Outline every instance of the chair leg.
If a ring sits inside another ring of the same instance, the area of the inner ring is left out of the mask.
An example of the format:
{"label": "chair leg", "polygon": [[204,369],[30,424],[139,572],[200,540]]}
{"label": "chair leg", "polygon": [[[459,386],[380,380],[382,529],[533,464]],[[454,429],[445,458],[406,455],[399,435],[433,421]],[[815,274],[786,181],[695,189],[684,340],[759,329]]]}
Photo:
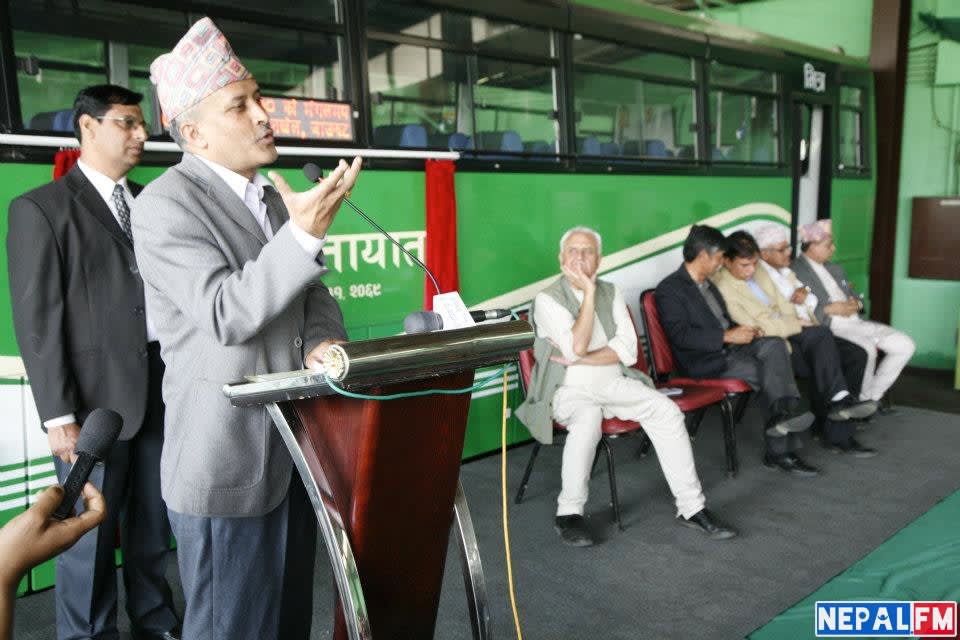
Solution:
{"label": "chair leg", "polygon": [[705,413],[705,408],[701,408],[701,409],[694,411],[691,417],[691,422],[688,431],[689,436],[691,440],[695,440],[696,437]]}
{"label": "chair leg", "polygon": [[623,532],[624,528],[622,521],[616,484],[614,461],[611,448],[609,444],[608,439],[605,437],[601,439],[601,444],[607,459],[608,473],[610,485],[611,499],[611,506],[613,510],[615,519],[619,530]]}
{"label": "chair leg", "polygon": [[540,442],[535,442],[529,459],[519,488],[515,497],[515,504],[520,504],[522,500],[537,456],[542,445]]}
{"label": "chair leg", "polygon": [[638,447],[637,454],[640,458],[646,457],[649,453],[652,447],[652,443],[646,433],[641,431],[640,434],[640,443]]}
{"label": "chair leg", "polygon": [[748,391],[743,393],[733,394],[728,394],[728,399],[735,399],[734,410],[734,422],[739,423],[741,422],[750,398],[752,394]]}
{"label": "chair leg", "polygon": [[720,405],[723,423],[723,430],[728,477],[732,478],[736,476],[738,469],[738,463],[736,445],[736,422],[734,419],[734,411],[729,399],[725,398]]}

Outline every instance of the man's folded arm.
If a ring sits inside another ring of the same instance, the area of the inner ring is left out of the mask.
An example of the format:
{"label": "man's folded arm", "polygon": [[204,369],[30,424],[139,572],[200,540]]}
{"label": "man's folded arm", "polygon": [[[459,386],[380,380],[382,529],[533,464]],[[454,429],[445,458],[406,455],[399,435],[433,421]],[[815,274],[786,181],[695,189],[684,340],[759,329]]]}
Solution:
{"label": "man's folded arm", "polygon": [[581,358],[573,349],[573,335],[572,330],[576,319],[563,307],[548,295],[540,293],[536,296],[534,304],[534,323],[536,327],[538,336],[552,342],[556,348],[560,350],[562,357],[572,363]]}
{"label": "man's folded arm", "polygon": [[607,347],[614,351],[623,365],[629,367],[637,362],[637,333],[624,300],[620,291],[616,289],[613,302],[613,312],[616,328],[615,336],[608,342]]}

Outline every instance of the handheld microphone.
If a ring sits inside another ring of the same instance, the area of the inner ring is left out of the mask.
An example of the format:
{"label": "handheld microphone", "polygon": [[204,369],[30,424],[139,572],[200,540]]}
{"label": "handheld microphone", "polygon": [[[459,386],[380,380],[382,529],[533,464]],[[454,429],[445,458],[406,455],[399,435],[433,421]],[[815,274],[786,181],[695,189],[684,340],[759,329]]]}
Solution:
{"label": "handheld microphone", "polygon": [[52,515],[55,519],[62,520],[70,516],[74,506],[95,464],[105,459],[108,455],[122,428],[123,420],[119,413],[106,409],[95,409],[88,416],[81,429],[75,449],[77,457],[63,485],[64,493],[63,501]]}
{"label": "handheld microphone", "polygon": [[[419,311],[408,314],[405,318],[403,324],[405,333],[412,334],[431,332],[443,329],[443,319],[439,314],[429,311]],[[469,312],[472,318],[476,322],[480,322],[507,317],[511,315],[511,311],[504,309],[495,309],[491,310],[477,310]]]}
{"label": "handheld microphone", "polygon": [[[396,240],[372,219],[346,197],[342,200],[399,249],[422,269],[431,281],[437,294],[441,293],[438,283],[434,276],[422,261],[408,251]],[[308,163],[303,166],[304,176],[312,183],[317,183],[323,178],[322,170],[316,163]]]}

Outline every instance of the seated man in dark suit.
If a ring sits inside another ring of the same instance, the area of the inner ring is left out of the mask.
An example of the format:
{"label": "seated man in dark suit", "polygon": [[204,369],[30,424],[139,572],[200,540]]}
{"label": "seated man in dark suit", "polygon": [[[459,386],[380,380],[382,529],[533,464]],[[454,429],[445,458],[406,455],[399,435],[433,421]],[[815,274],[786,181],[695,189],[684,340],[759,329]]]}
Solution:
{"label": "seated man in dark suit", "polygon": [[873,457],[877,452],[860,444],[854,437],[854,429],[850,420],[868,417],[877,411],[877,402],[856,400],[859,389],[848,384],[845,371],[849,370],[850,378],[861,380],[867,363],[866,351],[847,341],[843,350],[828,328],[813,320],[800,320],[793,304],[781,294],[764,268],[758,268],[760,249],[753,237],[745,231],[736,231],[727,238],[728,246],[724,255],[724,268],[713,276],[712,280],[723,296],[729,315],[735,322],[757,326],[767,335],[784,339],[790,344],[794,373],[811,380],[810,390],[811,404],[821,422],[824,445],[838,452],[850,453],[857,457]]}
{"label": "seated man in dark suit", "polygon": [[764,395],[768,415],[765,425],[765,464],[798,476],[817,476],[819,471],[795,454],[798,444],[795,433],[808,429],[813,420],[812,413],[799,411],[799,395],[785,341],[779,338],[764,337],[759,327],[735,324],[729,317],[721,295],[709,279],[721,265],[727,241],[719,230],[705,225],[693,225],[683,247],[683,263],[678,270],[664,279],[656,288],[655,301],[661,321],[680,369],[686,375],[698,378],[739,378]]}

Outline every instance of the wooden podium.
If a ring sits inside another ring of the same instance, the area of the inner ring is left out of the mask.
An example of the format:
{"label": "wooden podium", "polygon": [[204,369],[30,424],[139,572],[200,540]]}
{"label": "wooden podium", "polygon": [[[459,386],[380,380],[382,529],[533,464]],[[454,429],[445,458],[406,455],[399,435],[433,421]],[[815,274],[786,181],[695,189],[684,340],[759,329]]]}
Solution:
{"label": "wooden podium", "polygon": [[[468,507],[458,477],[471,394],[434,394],[390,400],[351,399],[332,390],[325,374],[300,371],[250,377],[248,382],[224,386],[224,392],[236,406],[264,405],[285,441],[313,505],[332,566],[339,598],[334,637],[340,640],[408,638],[433,638],[451,524],[455,520],[474,639],[490,638],[490,627],[482,567]],[[437,389],[461,389],[473,386],[475,368],[514,361],[533,341],[533,331],[527,322],[511,321],[449,331],[356,342],[343,345],[349,359],[349,371],[337,385],[349,391],[377,396]]]}

